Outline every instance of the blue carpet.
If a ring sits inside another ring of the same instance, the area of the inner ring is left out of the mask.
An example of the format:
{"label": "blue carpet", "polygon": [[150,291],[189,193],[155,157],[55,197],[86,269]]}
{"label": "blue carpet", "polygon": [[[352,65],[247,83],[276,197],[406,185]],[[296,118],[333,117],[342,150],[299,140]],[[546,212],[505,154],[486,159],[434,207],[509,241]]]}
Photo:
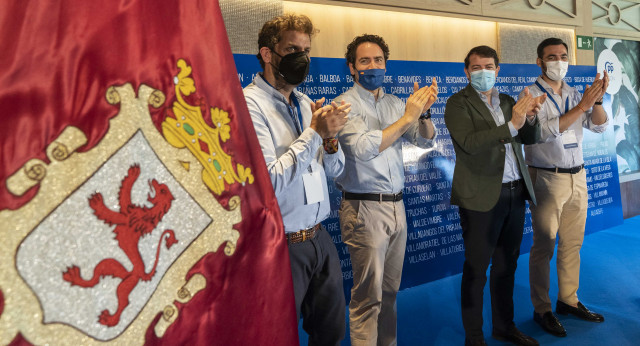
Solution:
{"label": "blue carpet", "polygon": [[[567,331],[568,337],[560,338],[545,333],[532,319],[533,308],[529,297],[528,254],[521,256],[518,262],[514,295],[515,311],[515,322],[519,329],[538,340],[543,345],[640,345],[640,215],[626,220],[621,225],[586,236],[581,253],[581,272],[579,298],[589,308],[605,316],[605,323],[589,323],[573,317],[558,316]],[[464,345],[464,334],[460,314],[460,290],[461,274],[401,291],[398,296],[398,345]],[[491,338],[491,322],[489,289],[485,286],[484,331],[488,345],[501,345],[505,344]],[[554,303],[558,291],[554,257],[552,264],[550,297]],[[308,337],[300,327],[300,345],[307,345]],[[347,326],[347,334],[341,345],[350,345]]]}

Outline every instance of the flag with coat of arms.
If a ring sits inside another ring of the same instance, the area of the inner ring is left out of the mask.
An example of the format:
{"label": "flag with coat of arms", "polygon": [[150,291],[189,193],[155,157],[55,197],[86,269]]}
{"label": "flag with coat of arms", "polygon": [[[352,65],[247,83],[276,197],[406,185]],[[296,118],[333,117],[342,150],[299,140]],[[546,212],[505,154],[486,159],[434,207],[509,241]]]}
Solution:
{"label": "flag with coat of arms", "polygon": [[218,2],[131,0],[107,1],[9,1],[0,3],[0,195],[0,344],[23,345],[123,345],[290,345],[299,342],[287,248],[279,210],[240,87]]}

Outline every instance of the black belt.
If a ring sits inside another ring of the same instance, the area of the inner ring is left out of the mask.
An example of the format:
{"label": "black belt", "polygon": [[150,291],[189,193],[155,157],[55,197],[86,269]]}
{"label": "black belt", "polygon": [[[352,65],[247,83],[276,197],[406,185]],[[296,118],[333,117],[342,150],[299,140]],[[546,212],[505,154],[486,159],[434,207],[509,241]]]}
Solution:
{"label": "black belt", "polygon": [[533,168],[558,173],[562,173],[577,174],[583,169],[584,165],[583,163],[582,165],[570,168],[557,168],[559,167],[552,168],[538,167],[530,166]]}
{"label": "black belt", "polygon": [[507,189],[514,189],[516,188],[523,183],[523,180],[521,179],[517,180],[511,181],[510,182],[502,183],[502,188]]}
{"label": "black belt", "polygon": [[403,196],[402,192],[395,194],[388,194],[366,193],[357,193],[343,192],[343,198],[349,200],[359,200],[380,201],[378,202],[387,201],[393,201],[393,202],[402,200]]}

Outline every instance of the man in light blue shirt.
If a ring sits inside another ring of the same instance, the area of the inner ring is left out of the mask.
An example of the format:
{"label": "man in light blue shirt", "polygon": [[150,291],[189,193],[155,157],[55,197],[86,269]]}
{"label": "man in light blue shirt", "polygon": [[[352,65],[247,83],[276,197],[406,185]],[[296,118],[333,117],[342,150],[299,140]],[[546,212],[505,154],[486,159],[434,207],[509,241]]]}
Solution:
{"label": "man in light blue shirt", "polygon": [[[311,38],[315,31],[309,17],[290,14],[285,14],[265,23],[259,35],[259,59],[264,71],[256,76],[253,82],[243,90],[283,218],[284,230],[288,241],[296,307],[298,318],[302,315],[303,327],[309,335],[309,345],[339,345],[345,334],[345,304],[342,285],[342,274],[337,252],[332,239],[320,223],[330,212],[329,200],[326,177],[334,177],[342,173],[344,166],[344,155],[335,138],[336,134],[343,128],[350,109],[348,104],[322,106],[324,99],[315,102],[295,89],[305,78],[308,72]],[[297,328],[297,326],[283,326],[283,328]]]}
{"label": "man in light blue shirt", "polygon": [[381,37],[373,35],[363,35],[355,38],[348,46],[346,54],[347,62],[354,79],[354,86],[336,99],[350,103],[352,108],[348,122],[339,134],[340,143],[345,152],[346,164],[344,172],[336,181],[344,196],[339,210],[342,238],[350,252],[354,284],[349,305],[351,345],[395,345],[397,316],[395,302],[401,279],[407,233],[407,225],[402,193],[404,185],[404,173],[401,137],[422,148],[430,148],[435,134],[433,125],[428,114],[419,119],[437,99],[437,86],[434,81],[432,85],[418,90],[416,82],[414,86],[415,93],[408,98],[406,106],[398,97],[385,93],[381,86],[390,49]]}

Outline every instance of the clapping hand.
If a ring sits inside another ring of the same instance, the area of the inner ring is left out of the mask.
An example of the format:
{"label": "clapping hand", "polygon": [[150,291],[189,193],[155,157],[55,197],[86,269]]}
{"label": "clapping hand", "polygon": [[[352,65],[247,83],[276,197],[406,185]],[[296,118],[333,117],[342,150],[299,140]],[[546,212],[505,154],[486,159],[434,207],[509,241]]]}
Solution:
{"label": "clapping hand", "polygon": [[[436,79],[435,76],[432,80],[432,84],[427,88],[430,90],[430,95],[421,113],[425,113],[436,101],[438,96],[438,88]],[[414,92],[416,92],[418,87],[418,83],[414,83]]]}
{"label": "clapping hand", "polygon": [[310,104],[313,114],[310,127],[311,127],[323,138],[332,138],[336,136],[339,131],[343,128],[347,121],[349,113],[351,109],[351,104],[344,101],[343,100],[339,106],[334,100],[330,105],[322,106],[325,100],[325,97]]}
{"label": "clapping hand", "polygon": [[544,103],[546,99],[547,95],[546,93],[534,98],[529,108],[526,113],[527,117],[532,117],[536,115],[541,109],[543,103],[544,105]]}
{"label": "clapping hand", "polygon": [[[436,89],[436,94],[434,98],[432,86],[434,85],[419,88],[417,81],[414,85],[414,93],[409,96],[406,103],[405,116],[409,116],[412,122],[417,120],[421,114],[425,112],[435,100],[437,97],[437,86]],[[430,103],[429,103],[432,98],[434,100]]]}
{"label": "clapping hand", "polygon": [[594,106],[595,102],[601,100],[606,92],[609,84],[609,77],[605,69],[603,72],[603,77],[604,78],[600,79],[600,73],[597,72],[594,83],[590,86],[587,84],[581,100],[578,105],[582,110],[586,110]]}
{"label": "clapping hand", "polygon": [[525,124],[527,111],[531,109],[531,106],[534,101],[534,99],[530,94],[528,87],[524,88],[524,96],[520,97],[512,109],[512,115],[511,122],[517,131]]}

